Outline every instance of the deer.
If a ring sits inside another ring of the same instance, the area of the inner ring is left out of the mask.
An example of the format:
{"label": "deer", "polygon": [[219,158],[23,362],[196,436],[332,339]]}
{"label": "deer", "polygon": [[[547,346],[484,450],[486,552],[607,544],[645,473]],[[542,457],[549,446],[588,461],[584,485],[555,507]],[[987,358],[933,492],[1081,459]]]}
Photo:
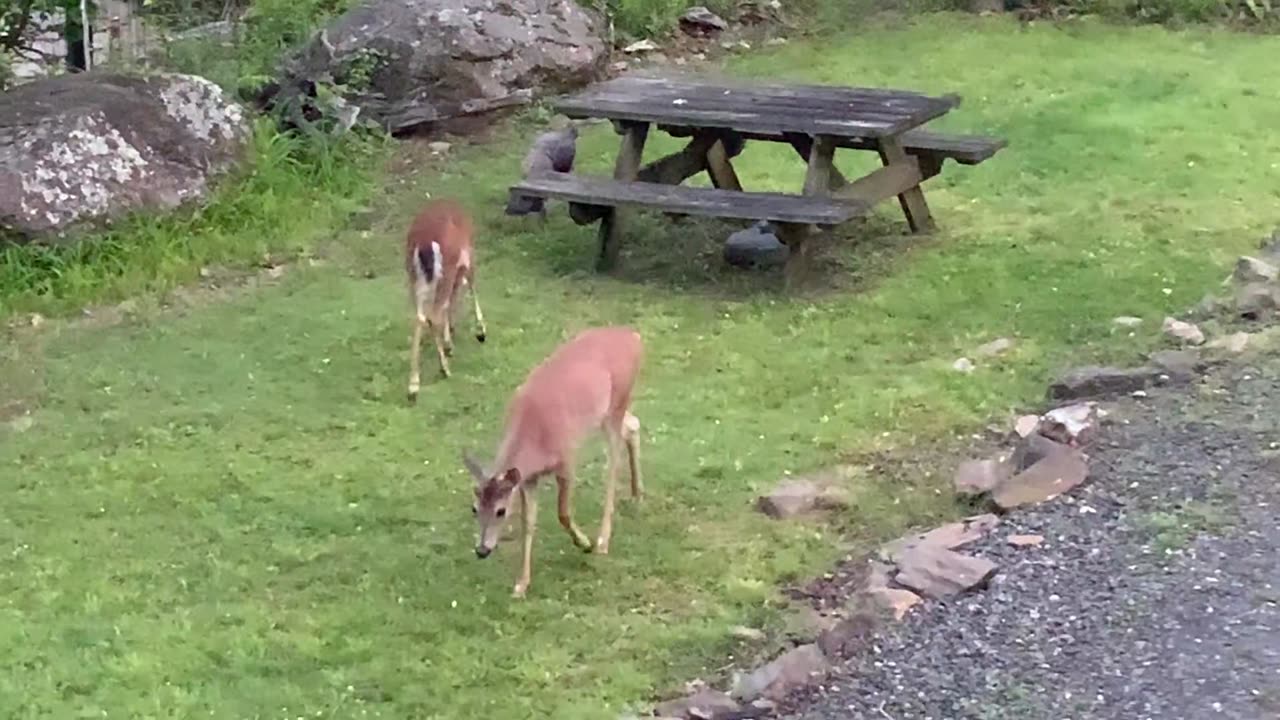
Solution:
{"label": "deer", "polygon": [[477,327],[475,336],[478,342],[485,343],[487,331],[475,287],[475,270],[472,221],[463,207],[452,199],[441,199],[429,202],[418,214],[410,225],[405,242],[405,265],[408,276],[411,303],[414,312],[408,392],[409,404],[416,403],[421,384],[420,359],[423,331],[429,327],[432,333],[443,378],[450,377],[448,358],[453,352],[453,328],[456,321],[459,295],[463,289],[469,289],[474,308]]}
{"label": "deer", "polygon": [[[642,363],[643,345],[640,334],[628,327],[599,327],[585,330],[558,347],[528,374],[508,404],[505,427],[493,462],[486,471],[466,450],[461,451],[463,463],[475,481],[473,511],[480,527],[474,554],[481,559],[489,557],[499,541],[510,510],[518,497],[521,512],[523,545],[522,565],[513,590],[513,598],[523,598],[529,588],[537,509],[535,493],[539,479],[554,474],[558,486],[558,519],[575,546],[588,553],[608,554],[612,534],[616,484],[621,451],[625,447],[629,466],[631,497],[638,502],[644,494],[639,462],[639,421],[630,411],[637,374]],[[607,461],[603,515],[596,541],[592,543],[574,521],[572,505],[576,452],[593,430],[600,430],[606,442]]]}

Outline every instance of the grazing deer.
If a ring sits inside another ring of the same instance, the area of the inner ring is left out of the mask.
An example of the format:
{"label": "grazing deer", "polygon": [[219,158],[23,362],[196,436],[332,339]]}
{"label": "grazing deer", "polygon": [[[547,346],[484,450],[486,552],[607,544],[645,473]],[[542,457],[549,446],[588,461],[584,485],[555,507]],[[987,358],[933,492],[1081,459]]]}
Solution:
{"label": "grazing deer", "polygon": [[[554,473],[558,484],[558,519],[577,547],[607,555],[611,537],[618,463],[623,445],[628,453],[632,497],[639,499],[643,492],[639,468],[638,419],[628,411],[643,352],[641,335],[626,326],[588,329],[562,345],[528,374],[508,405],[505,430],[493,464],[487,472],[464,450],[463,462],[476,480],[474,511],[479,524],[479,539],[475,551],[479,558],[487,558],[496,546],[514,497],[518,494],[522,513],[523,559],[520,574],[514,587],[514,596],[523,597],[531,581],[531,559],[536,519],[536,483],[543,475]],[[572,520],[572,492],[575,480],[575,453],[584,438],[598,428],[606,438],[608,455],[603,516],[595,546]]]}
{"label": "grazing deer", "polygon": [[415,218],[406,236],[405,261],[415,316],[411,350],[411,365],[408,398],[411,403],[416,400],[420,387],[420,353],[423,330],[429,326],[432,332],[442,373],[446,379],[450,374],[447,358],[453,350],[452,333],[457,314],[457,303],[461,290],[468,287],[473,301],[477,326],[476,339],[483,343],[486,338],[486,328],[474,285],[473,225],[465,210],[455,201],[443,199],[429,202]]}

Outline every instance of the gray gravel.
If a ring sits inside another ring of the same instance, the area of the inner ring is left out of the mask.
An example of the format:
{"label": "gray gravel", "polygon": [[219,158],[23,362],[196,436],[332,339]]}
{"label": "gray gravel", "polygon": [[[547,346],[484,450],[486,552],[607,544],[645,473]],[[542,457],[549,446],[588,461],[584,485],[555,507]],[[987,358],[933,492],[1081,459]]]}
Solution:
{"label": "gray gravel", "polygon": [[[995,560],[1002,569],[987,591],[916,610],[904,623],[884,629],[873,649],[847,662],[825,684],[788,700],[781,715],[790,720],[870,719],[913,720],[1268,719],[1280,715],[1280,465],[1280,355],[1221,369],[1190,389],[1155,391],[1150,398],[1106,404],[1110,414],[1091,452],[1092,479],[1065,498],[1012,514],[993,535],[965,550]],[[1004,538],[1013,533],[1045,535],[1040,548],[1014,548]]]}

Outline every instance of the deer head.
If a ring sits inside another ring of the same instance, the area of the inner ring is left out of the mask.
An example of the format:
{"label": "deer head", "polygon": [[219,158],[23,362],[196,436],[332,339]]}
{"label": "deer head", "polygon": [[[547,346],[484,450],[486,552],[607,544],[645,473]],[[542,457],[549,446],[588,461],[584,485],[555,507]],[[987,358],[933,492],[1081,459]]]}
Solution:
{"label": "deer head", "polygon": [[473,512],[479,525],[478,543],[475,548],[476,556],[482,559],[488,557],[496,546],[507,518],[514,491],[519,485],[521,478],[519,471],[515,467],[493,475],[488,473],[468,454],[463,452],[463,463],[475,480]]}

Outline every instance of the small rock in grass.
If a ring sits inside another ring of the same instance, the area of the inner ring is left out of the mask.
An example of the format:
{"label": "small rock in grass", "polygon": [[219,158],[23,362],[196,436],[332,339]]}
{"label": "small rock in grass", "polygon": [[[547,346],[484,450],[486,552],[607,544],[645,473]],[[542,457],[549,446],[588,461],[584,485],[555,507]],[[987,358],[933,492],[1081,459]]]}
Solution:
{"label": "small rock in grass", "polygon": [[848,468],[837,468],[809,476],[782,481],[770,494],[758,498],[756,508],[773,519],[785,519],[814,512],[844,509],[849,506],[849,495],[840,484],[841,479],[847,477]]}
{"label": "small rock in grass", "polygon": [[1120,327],[1131,328],[1141,325],[1142,319],[1138,317],[1128,316],[1121,316],[1115,318],[1112,320],[1113,324]]}
{"label": "small rock in grass", "polygon": [[451,143],[443,141],[433,141],[428,144],[428,148],[431,153],[435,155],[442,155],[446,153],[451,149],[452,145]]}
{"label": "small rock in grass", "polygon": [[1238,354],[1244,352],[1247,348],[1252,336],[1246,332],[1237,332],[1230,335],[1219,337],[1209,342],[1206,347],[1214,349],[1221,349],[1233,354]]}
{"label": "small rock in grass", "polygon": [[1011,545],[1018,547],[1035,547],[1041,545],[1044,540],[1044,536],[1037,534],[1011,534],[1005,540]]}
{"label": "small rock in grass", "polygon": [[1162,331],[1168,336],[1193,345],[1199,345],[1205,342],[1204,334],[1196,324],[1178,320],[1172,317],[1166,317],[1162,325]]}
{"label": "small rock in grass", "polygon": [[806,644],[794,648],[768,663],[737,679],[731,696],[741,701],[751,701],[761,697],[771,700],[780,700],[791,691],[824,677],[831,668],[828,660],[816,644]]}
{"label": "small rock in grass", "polygon": [[953,369],[959,372],[966,373],[971,373],[975,368],[974,363],[966,357],[960,357],[952,365]]}
{"label": "small rock in grass", "polygon": [[659,703],[655,708],[656,715],[677,718],[715,718],[718,714],[722,716],[738,712],[741,708],[740,704],[724,693],[709,689],[702,689],[689,696]]}
{"label": "small rock in grass", "polygon": [[901,557],[898,564],[899,570],[894,578],[897,583],[932,599],[943,599],[969,591],[985,584],[997,572],[997,566],[989,560],[969,556],[938,546],[925,545],[914,548]]}
{"label": "small rock in grass", "polygon": [[998,507],[1006,511],[1018,507],[1047,501],[1081,484],[1088,476],[1087,462],[1083,453],[1073,448],[1065,448],[1049,454],[1018,474],[1003,482],[992,491],[992,498]]}
{"label": "small rock in grass", "polygon": [[1003,354],[1014,348],[1014,341],[1002,337],[985,344],[976,348],[975,353],[981,357],[995,357]]}
{"label": "small rock in grass", "polygon": [[1280,275],[1280,269],[1274,264],[1265,260],[1250,256],[1241,256],[1237,262],[1233,275],[1236,280],[1243,283],[1275,281]]}

